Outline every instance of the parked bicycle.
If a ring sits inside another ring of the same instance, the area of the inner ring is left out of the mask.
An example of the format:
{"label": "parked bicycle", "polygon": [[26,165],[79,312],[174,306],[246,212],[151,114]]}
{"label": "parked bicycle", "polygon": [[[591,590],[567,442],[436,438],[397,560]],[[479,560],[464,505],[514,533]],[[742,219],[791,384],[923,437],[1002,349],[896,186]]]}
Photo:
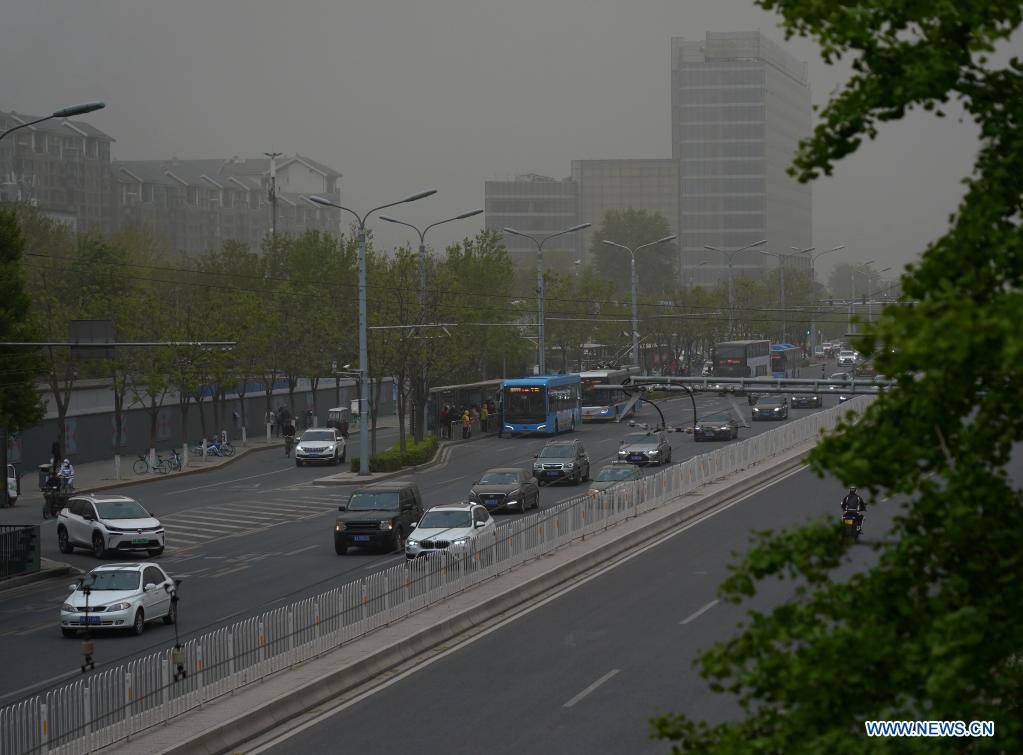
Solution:
{"label": "parked bicycle", "polygon": [[162,474],[166,474],[172,471],[178,471],[181,467],[180,458],[174,450],[171,457],[165,458],[157,456],[155,462],[151,464],[147,454],[139,454],[136,461],[133,464],[133,471],[140,476],[151,471]]}

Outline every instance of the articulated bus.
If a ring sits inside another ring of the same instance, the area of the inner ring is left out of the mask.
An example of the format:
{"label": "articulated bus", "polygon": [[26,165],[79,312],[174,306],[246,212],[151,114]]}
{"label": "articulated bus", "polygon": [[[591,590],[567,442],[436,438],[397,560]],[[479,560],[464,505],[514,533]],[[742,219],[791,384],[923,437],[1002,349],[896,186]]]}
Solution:
{"label": "articulated bus", "polygon": [[626,378],[640,373],[640,368],[636,366],[628,366],[616,369],[585,371],[580,374],[582,389],[582,422],[617,421],[631,416],[641,406],[639,401],[626,415],[624,411],[631,398],[622,391],[595,390],[595,386],[612,385],[621,385]]}
{"label": "articulated bus", "polygon": [[798,369],[802,356],[802,351],[800,347],[787,343],[779,343],[770,345],[771,369],[772,378],[798,378]]}
{"label": "articulated bus", "polygon": [[715,345],[713,355],[713,376],[720,377],[748,378],[766,376],[770,374],[770,342],[766,340],[725,341]]}
{"label": "articulated bus", "polygon": [[581,383],[579,374],[539,376],[505,380],[502,384],[503,410],[503,428],[505,433],[516,434],[552,434],[573,430],[582,422],[581,403]]}

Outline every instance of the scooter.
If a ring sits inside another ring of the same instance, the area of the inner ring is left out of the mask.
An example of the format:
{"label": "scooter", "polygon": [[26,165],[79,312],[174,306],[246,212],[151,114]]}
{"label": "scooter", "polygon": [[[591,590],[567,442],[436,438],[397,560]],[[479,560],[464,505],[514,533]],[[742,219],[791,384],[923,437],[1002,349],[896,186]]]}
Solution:
{"label": "scooter", "polygon": [[844,511],[842,517],[845,534],[856,542],[862,533],[863,514],[855,511]]}

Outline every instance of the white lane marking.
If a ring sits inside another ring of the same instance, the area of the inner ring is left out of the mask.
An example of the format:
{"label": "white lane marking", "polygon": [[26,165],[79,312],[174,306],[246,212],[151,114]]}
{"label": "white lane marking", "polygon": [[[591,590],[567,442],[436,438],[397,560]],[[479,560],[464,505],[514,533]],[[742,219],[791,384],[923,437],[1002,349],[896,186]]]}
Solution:
{"label": "white lane marking", "polygon": [[283,555],[288,556],[292,556],[310,550],[321,547],[320,545],[314,544],[289,552],[284,553]]}
{"label": "white lane marking", "polygon": [[644,546],[557,591],[516,614],[506,618],[460,641],[453,646],[395,675],[382,684],[373,686],[365,691],[317,715],[301,724],[286,730],[254,749],[248,750],[247,755],[257,755],[273,748],[300,733],[317,725],[326,720],[460,650],[486,636],[556,600],[568,593],[641,555],[692,528],[792,476],[806,470],[806,466],[799,466],[721,507],[701,514],[678,528],[654,539]]}
{"label": "white lane marking", "polygon": [[467,479],[467,475],[451,478],[447,480],[441,481],[441,484],[444,484],[454,482],[465,479]]}
{"label": "white lane marking", "polygon": [[208,576],[213,579],[222,577],[237,572],[245,570],[250,568],[250,564],[244,564],[234,568],[216,572]]}
{"label": "white lane marking", "polygon": [[715,599],[692,614],[681,621],[679,625],[686,625],[698,618],[719,603],[720,599]]}
{"label": "white lane marking", "polygon": [[619,673],[620,669],[612,669],[612,670],[594,682],[564,704],[564,708],[570,708],[580,701],[614,676]]}
{"label": "white lane marking", "polygon": [[229,525],[215,524],[202,520],[183,519],[179,520],[175,520],[169,523],[164,523],[165,529],[174,530],[179,528],[184,530],[201,533],[209,531],[216,535],[219,532],[230,532],[238,529],[239,525]]}
{"label": "white lane marking", "polygon": [[237,525],[224,524],[224,516],[197,514],[189,512],[182,512],[166,518],[162,521],[173,524],[177,522],[184,522],[194,524],[202,524],[204,525],[208,522],[211,526],[218,527],[232,527]]}
{"label": "white lane marking", "polygon": [[240,481],[257,478],[279,473],[291,469],[291,466],[288,467],[258,474],[215,483],[208,484],[171,492],[170,495],[177,495],[203,489],[220,486],[227,484],[235,483]]}

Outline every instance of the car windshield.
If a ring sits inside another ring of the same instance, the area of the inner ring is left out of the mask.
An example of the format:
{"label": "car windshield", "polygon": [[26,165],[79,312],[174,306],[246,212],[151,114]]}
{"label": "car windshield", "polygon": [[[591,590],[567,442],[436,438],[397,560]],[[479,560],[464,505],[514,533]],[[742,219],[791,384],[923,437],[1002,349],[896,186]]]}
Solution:
{"label": "car windshield", "polygon": [[103,570],[91,572],[90,576],[94,579],[91,589],[95,591],[106,591],[137,590],[140,584],[141,576],[140,572],[132,570]]}
{"label": "car windshield", "polygon": [[653,438],[645,433],[630,433],[623,438],[623,443],[627,445],[631,444],[653,442]]}
{"label": "car windshield", "polygon": [[599,471],[594,480],[599,482],[608,481],[617,481],[633,479],[637,476],[634,468],[614,467],[604,467]]}
{"label": "car windshield", "polygon": [[471,515],[469,511],[453,510],[441,510],[439,511],[429,511],[423,517],[418,526],[419,529],[432,528],[436,529],[443,528],[465,528],[471,526]]}
{"label": "car windshield", "polygon": [[481,478],[479,484],[488,485],[496,485],[515,484],[518,480],[518,474],[514,472],[501,472],[497,473],[487,473]]}
{"label": "car windshield", "polygon": [[150,518],[150,514],[138,503],[134,501],[97,501],[95,504],[99,518],[107,520],[132,519],[137,519]]}
{"label": "car windshield", "polygon": [[780,397],[774,396],[766,396],[759,399],[759,404],[782,404],[784,400]]}
{"label": "car windshield", "polygon": [[723,415],[710,415],[699,420],[700,423],[719,424],[727,424],[730,420],[729,416]]}
{"label": "car windshield", "polygon": [[399,493],[395,491],[360,491],[352,495],[348,505],[348,510],[357,511],[376,510],[399,511]]}
{"label": "car windshield", "polygon": [[316,441],[334,441],[335,437],[333,431],[322,430],[308,430],[304,432],[301,438],[301,442]]}
{"label": "car windshield", "polygon": [[574,446],[568,445],[554,445],[544,447],[540,454],[540,457],[545,458],[563,458],[574,457],[575,453],[575,449]]}

